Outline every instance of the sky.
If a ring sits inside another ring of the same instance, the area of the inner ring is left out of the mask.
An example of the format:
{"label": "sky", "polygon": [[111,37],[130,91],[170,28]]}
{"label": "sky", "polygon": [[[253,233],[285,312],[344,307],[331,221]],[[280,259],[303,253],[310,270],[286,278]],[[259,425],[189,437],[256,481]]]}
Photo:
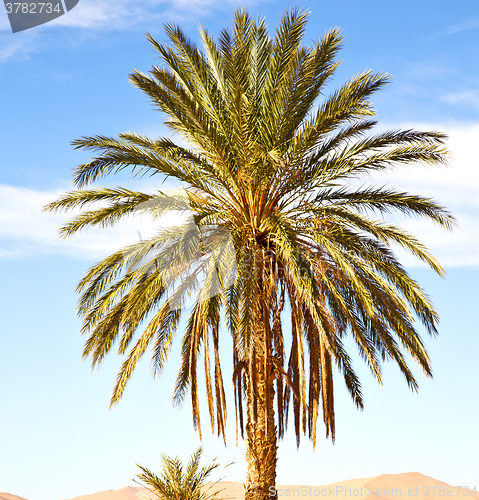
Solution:
{"label": "sky", "polygon": [[[0,490],[32,500],[59,500],[133,484],[138,464],[158,470],[161,452],[186,459],[201,443],[192,428],[188,402],[181,410],[170,405],[174,379],[179,366],[178,345],[174,347],[171,359],[161,379],[151,379],[147,358],[139,365],[118,407],[109,410],[110,393],[122,358],[112,355],[99,370],[92,371],[88,361],[81,360],[83,342],[76,310],[75,286],[89,267],[136,234],[135,224],[103,232],[91,231],[67,241],[58,239],[58,230],[66,216],[44,213],[40,208],[71,188],[71,169],[89,159],[86,153],[73,150],[71,141],[81,136],[135,131],[155,138],[167,134],[162,117],[126,79],[133,69],[148,71],[157,62],[145,32],[164,42],[163,23],[178,22],[194,40],[200,23],[215,34],[230,25],[232,12],[241,4],[228,0],[218,3],[208,0],[143,0],[81,0],[74,9],[48,24],[13,34],[5,11],[0,5],[0,271]],[[365,394],[365,410],[359,413],[350,401],[340,377],[336,378],[335,394],[337,421],[336,444],[320,437],[315,450],[306,440],[297,451],[292,431],[279,446],[278,483],[321,485],[347,479],[416,471],[456,486],[479,487],[478,433],[479,379],[476,366],[479,341],[476,313],[479,276],[479,184],[477,146],[479,135],[479,5],[476,0],[456,2],[433,0],[390,2],[366,0],[313,1],[296,5],[311,12],[305,43],[338,26],[343,34],[342,63],[330,90],[355,74],[369,68],[393,75],[392,83],[372,99],[378,113],[379,129],[412,128],[447,132],[451,158],[448,168],[408,166],[367,181],[434,197],[456,215],[460,227],[450,233],[414,219],[399,222],[423,240],[448,271],[444,280],[406,255],[402,256],[410,274],[424,286],[441,315],[440,336],[425,339],[433,363],[434,379],[427,379],[416,369],[421,391],[412,394],[394,365],[385,365],[383,388],[376,383],[360,360],[355,360]],[[203,429],[206,461],[217,457],[222,465],[235,462],[216,477],[241,482],[245,478],[244,443],[235,444],[234,411],[230,395],[226,445]],[[257,0],[242,3],[252,14],[265,16],[272,30],[289,3]],[[150,179],[139,180],[124,175],[107,182],[153,191],[161,187]],[[231,346],[225,334],[222,351],[225,379],[231,375]],[[203,422],[208,421],[203,403]]]}

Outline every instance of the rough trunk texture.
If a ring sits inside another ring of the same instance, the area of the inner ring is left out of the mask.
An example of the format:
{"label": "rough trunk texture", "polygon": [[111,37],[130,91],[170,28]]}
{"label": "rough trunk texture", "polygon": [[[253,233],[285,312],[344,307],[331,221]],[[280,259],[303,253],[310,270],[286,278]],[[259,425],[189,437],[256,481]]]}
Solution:
{"label": "rough trunk texture", "polygon": [[274,387],[273,366],[271,360],[271,350],[268,332],[260,325],[264,323],[261,318],[258,322],[258,329],[255,333],[255,347],[250,361],[251,365],[247,379],[247,390],[246,397],[247,401],[245,430],[246,446],[247,475],[245,485],[245,500],[273,500],[277,498],[275,489],[277,454],[277,438],[274,409]]}
{"label": "rough trunk texture", "polygon": [[[246,449],[247,475],[245,485],[245,500],[269,500],[276,498],[275,489],[276,473],[277,451],[277,445],[276,428],[274,424],[274,416],[272,402],[266,410],[265,399],[258,395],[258,410],[255,422],[253,419],[253,409],[247,409],[246,436]],[[261,374],[257,372],[258,384],[260,386],[263,383]],[[259,387],[259,392],[265,392]]]}

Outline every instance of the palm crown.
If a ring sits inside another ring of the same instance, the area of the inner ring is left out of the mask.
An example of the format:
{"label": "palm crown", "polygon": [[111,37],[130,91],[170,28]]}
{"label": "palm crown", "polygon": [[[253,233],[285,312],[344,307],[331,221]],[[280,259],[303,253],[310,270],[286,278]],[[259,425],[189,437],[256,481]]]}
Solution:
{"label": "palm crown", "polygon": [[[431,334],[436,332],[438,315],[426,294],[395,257],[390,245],[400,245],[442,275],[444,271],[425,246],[409,233],[387,222],[380,216],[395,211],[428,219],[450,229],[455,219],[441,206],[431,199],[376,186],[348,187],[348,181],[362,175],[409,163],[444,164],[447,156],[441,133],[399,130],[370,134],[376,123],[370,97],[389,82],[388,74],[360,73],[325,98],[325,88],[338,66],[336,59],[342,36],[335,28],[309,47],[300,46],[308,15],[293,9],[284,15],[273,38],[269,36],[264,19],[255,20],[242,10],[235,12],[232,31],[222,31],[217,41],[204,29],[200,29],[200,49],[176,25],[164,27],[171,44],[163,45],[148,36],[163,63],[146,74],[135,70],[129,79],[167,116],[166,125],[189,145],[184,147],[167,138],[153,140],[135,133],[125,133],[116,138],[97,136],[74,140],[75,147],[96,153],[93,159],[75,170],[75,190],[47,206],[51,210],[70,209],[101,201],[105,205],[83,212],[61,229],[67,237],[86,227],[110,225],[142,208],[157,216],[172,210],[186,211],[187,223],[158,230],[154,237],[121,249],[90,269],[79,285],[83,331],[88,337],[83,354],[98,366],[118,341],[118,353],[127,355],[118,375],[111,402],[117,404],[139,360],[150,347],[153,370],[161,372],[183,312],[189,314],[182,341],[182,361],[173,396],[178,404],[191,392],[194,425],[199,429],[197,374],[198,360],[203,352],[207,397],[211,426],[225,435],[226,403],[219,353],[220,316],[224,312],[234,346],[234,388],[237,420],[241,434],[246,424],[266,419],[266,433],[284,434],[291,405],[298,442],[302,431],[315,441],[317,418],[321,412],[328,434],[334,435],[333,363],[341,374],[357,407],[363,407],[362,389],[342,341],[351,334],[373,375],[381,382],[381,360],[394,360],[412,390],[418,386],[404,356],[409,354],[428,376],[431,372],[430,361],[414,322],[418,319]],[[84,188],[97,180],[126,168],[179,181],[185,189],[180,193],[154,191],[149,194],[124,189]],[[287,356],[283,332],[285,311],[290,312],[291,330]],[[191,309],[184,307],[188,294],[198,297]]]}

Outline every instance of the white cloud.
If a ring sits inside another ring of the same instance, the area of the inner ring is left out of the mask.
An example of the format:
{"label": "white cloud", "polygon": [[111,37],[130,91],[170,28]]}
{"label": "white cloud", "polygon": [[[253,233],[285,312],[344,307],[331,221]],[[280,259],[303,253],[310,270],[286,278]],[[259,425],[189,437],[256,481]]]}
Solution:
{"label": "white cloud", "polygon": [[128,30],[133,29],[140,23],[144,24],[145,20],[152,22],[158,21],[162,22],[166,19],[173,21],[179,21],[187,19],[193,19],[200,15],[211,14],[212,9],[218,10],[228,4],[232,5],[232,1],[228,0],[220,5],[212,0],[174,0],[170,1],[162,0],[118,0],[113,3],[109,0],[81,0],[73,10],[51,22],[58,26],[62,26],[108,30]]}
{"label": "white cloud", "polygon": [[[4,62],[13,58],[27,58],[30,53],[42,50],[47,43],[44,39],[40,44],[38,35],[42,34],[44,29],[54,29],[60,27],[99,31],[121,31],[134,30],[141,26],[145,31],[145,21],[152,26],[161,25],[165,20],[181,23],[187,21],[196,23],[197,17],[207,17],[216,12],[229,9],[237,4],[230,0],[220,3],[210,0],[117,0],[113,2],[109,0],[81,0],[72,10],[43,26],[12,34],[5,9],[0,9],[0,33],[4,32],[4,36],[0,37],[0,63]],[[243,4],[248,5],[249,1]]]}
{"label": "white cloud", "polygon": [[[479,137],[479,125],[457,126],[406,123],[392,128],[412,128],[426,130],[443,130],[449,134],[448,148],[453,153],[449,168],[413,166],[398,168],[366,181],[377,185],[386,184],[397,189],[432,197],[445,206],[456,216],[460,227],[452,232],[448,232],[428,222],[399,218],[401,225],[416,235],[426,244],[445,267],[468,266],[479,266],[479,158],[475,150]],[[137,240],[139,231],[144,239],[148,233],[148,221],[132,220],[118,228],[103,230],[91,230],[68,240],[59,240],[58,229],[70,216],[42,212],[42,207],[59,196],[62,191],[40,191],[23,187],[0,185],[0,258],[28,257],[35,253],[58,253],[71,255],[77,258],[99,259],[127,244]],[[416,266],[421,265],[407,255],[401,254],[405,265]],[[161,190],[177,186],[162,185]]]}
{"label": "white cloud", "polygon": [[[448,125],[404,123],[399,126],[395,125],[388,128],[412,128],[418,130],[436,130],[446,132],[449,136],[446,145],[451,154],[448,167],[411,165],[397,168],[380,175],[375,175],[371,180],[376,184],[385,184],[396,189],[434,198],[437,202],[446,207],[457,219],[459,227],[450,232],[428,222],[408,219],[395,219],[400,221],[401,225],[420,238],[444,266],[479,266],[479,158],[476,152],[476,145],[479,140],[479,124],[465,125]],[[419,265],[410,257],[402,253],[404,262],[408,265]]]}
{"label": "white cloud", "polygon": [[52,22],[57,26],[63,26],[85,28],[96,28],[118,30],[131,29],[145,13],[144,8],[145,2],[133,1],[118,1],[114,2],[101,0],[81,0],[74,9]]}
{"label": "white cloud", "polygon": [[393,184],[400,184],[411,190],[415,189],[426,195],[446,197],[449,202],[458,202],[462,204],[477,203],[477,196],[479,185],[479,178],[477,174],[479,166],[479,161],[476,156],[476,144],[479,139],[479,124],[464,125],[432,124],[403,123],[381,128],[388,129],[400,129],[433,130],[447,133],[446,147],[450,153],[449,167],[413,165],[398,167],[382,175],[376,175],[375,179],[385,180]]}
{"label": "white cloud", "polygon": [[[164,21],[166,16],[172,20],[190,19],[195,16],[208,14],[213,9],[217,10],[221,7],[212,0],[117,0],[113,2],[109,0],[81,0],[78,4],[70,11],[47,24],[51,28],[61,26],[96,29],[123,30],[134,29],[140,22],[160,20]],[[10,27],[6,11],[2,8],[0,16],[0,31],[10,32]],[[42,28],[33,28],[15,35],[16,42],[10,42],[11,46],[15,45],[23,33],[39,32]],[[234,3],[227,0],[221,6]]]}
{"label": "white cloud", "polygon": [[[41,191],[29,188],[4,185],[0,185],[0,259],[15,258],[26,258],[35,254],[63,254],[70,255],[76,258],[101,259],[124,246],[149,236],[151,232],[151,222],[144,217],[133,217],[123,223],[118,227],[103,229],[91,229],[66,240],[60,239],[58,229],[78,212],[71,211],[66,214],[57,214],[42,211],[45,205],[55,200],[66,191]],[[164,225],[175,225],[179,219],[174,216],[160,222]]]}

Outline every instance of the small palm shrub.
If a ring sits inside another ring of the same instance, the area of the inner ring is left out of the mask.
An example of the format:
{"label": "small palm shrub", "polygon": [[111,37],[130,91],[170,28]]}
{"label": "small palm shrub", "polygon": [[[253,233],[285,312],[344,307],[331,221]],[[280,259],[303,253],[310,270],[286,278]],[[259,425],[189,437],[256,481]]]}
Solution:
{"label": "small palm shrub", "polygon": [[158,476],[143,466],[137,464],[141,471],[136,477],[141,481],[134,481],[146,488],[159,499],[164,500],[219,500],[219,491],[215,491],[211,492],[213,485],[209,488],[205,488],[208,478],[213,471],[219,467],[219,463],[214,460],[211,464],[201,467],[200,461],[204,449],[201,446],[197,451],[193,453],[185,469],[182,463],[178,457],[172,458],[164,454],[161,456],[162,460],[162,471],[161,476]]}

